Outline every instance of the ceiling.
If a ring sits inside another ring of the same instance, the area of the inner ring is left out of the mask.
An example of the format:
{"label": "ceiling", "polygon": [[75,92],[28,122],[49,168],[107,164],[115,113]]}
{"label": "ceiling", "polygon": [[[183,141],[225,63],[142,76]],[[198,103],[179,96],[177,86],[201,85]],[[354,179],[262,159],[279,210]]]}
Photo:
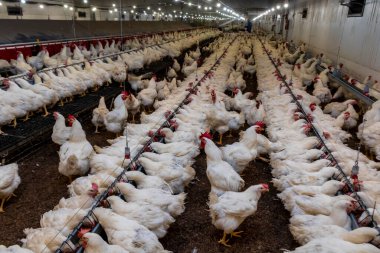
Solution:
{"label": "ceiling", "polygon": [[[150,6],[151,10],[156,10],[160,8],[164,11],[183,10],[181,11],[192,13],[204,13],[215,14],[216,10],[222,10],[224,7],[231,8],[236,12],[243,15],[256,16],[256,14],[274,6],[275,4],[284,3],[286,0],[86,0],[77,0],[26,0],[26,2],[33,3],[41,3],[57,5],[65,5],[63,4],[74,5],[77,7],[88,7],[90,8],[95,7],[100,10],[106,10],[114,8],[125,10],[131,9],[135,5],[137,9],[143,10]],[[8,2],[21,2],[18,0],[2,0]],[[213,8],[210,10],[204,10],[205,5]],[[221,4],[221,8],[216,8],[217,3]],[[202,9],[197,9],[198,5],[202,5]],[[189,1],[193,5],[189,7]]]}
{"label": "ceiling", "polygon": [[[187,0],[184,2],[190,2],[195,5],[209,6],[216,7],[216,4],[219,2],[226,5],[231,7],[236,11],[243,13],[247,13],[250,11],[254,11],[267,9],[274,6],[275,4],[284,2],[284,0],[220,0]],[[100,7],[106,7],[111,8],[113,3],[114,4],[119,7],[120,3],[124,7],[132,7],[133,5],[140,6],[177,6],[181,6],[181,1],[177,2],[174,0],[88,0],[88,4],[83,4],[83,0],[57,0],[56,2],[60,2],[71,3],[75,2],[76,5],[81,6],[86,6],[90,5]]]}

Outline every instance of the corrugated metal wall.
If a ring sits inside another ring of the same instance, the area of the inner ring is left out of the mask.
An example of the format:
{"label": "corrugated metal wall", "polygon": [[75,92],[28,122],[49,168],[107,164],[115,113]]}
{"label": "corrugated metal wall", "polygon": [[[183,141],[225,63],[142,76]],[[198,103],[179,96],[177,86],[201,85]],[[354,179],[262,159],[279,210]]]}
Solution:
{"label": "corrugated metal wall", "polygon": [[[348,13],[348,7],[341,6],[338,0],[302,0],[298,1],[292,1],[292,5],[289,14],[290,26],[288,38],[297,41],[301,40],[307,43],[310,49],[316,53],[323,52],[335,62],[340,62],[344,63],[349,72],[354,74],[361,78],[371,74],[380,80],[380,0],[367,0],[363,17],[347,17]],[[308,8],[308,15],[306,19],[303,19],[301,13],[304,8]]]}
{"label": "corrugated metal wall", "polygon": [[[345,68],[347,72],[360,79],[364,79],[367,75],[371,75],[375,78],[380,81],[380,0],[367,0],[363,17],[348,17],[348,7],[341,6],[338,0],[293,0],[289,2],[289,20],[290,24],[287,39],[297,42],[302,41],[307,43],[309,49],[314,53],[323,53],[336,63],[341,62],[345,64]],[[273,24],[272,18],[268,16],[260,20],[260,26],[270,31]],[[302,18],[302,12],[304,8],[308,8],[308,14],[306,19]],[[280,31],[280,22],[278,18],[276,21],[276,33]]]}

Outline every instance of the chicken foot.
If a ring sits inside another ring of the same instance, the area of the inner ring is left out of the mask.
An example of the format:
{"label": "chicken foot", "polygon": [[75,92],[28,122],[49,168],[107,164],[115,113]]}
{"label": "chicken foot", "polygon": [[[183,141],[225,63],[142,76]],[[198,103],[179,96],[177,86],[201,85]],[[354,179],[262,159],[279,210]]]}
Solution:
{"label": "chicken foot", "polygon": [[45,106],[44,104],[43,109],[45,113],[41,116],[45,117],[49,115],[50,115],[50,114],[47,109],[46,104]]}
{"label": "chicken foot", "polygon": [[29,113],[28,111],[24,119],[22,120],[25,122],[29,120],[30,111]]}
{"label": "chicken foot", "polygon": [[233,232],[230,234],[232,238],[233,237],[241,237],[241,235],[239,235],[245,231],[239,231],[237,232]]}
{"label": "chicken foot", "polygon": [[217,242],[227,247],[231,247],[231,245],[227,244],[229,240],[226,240],[227,235],[224,231],[223,234],[223,236],[221,240],[220,240]]}

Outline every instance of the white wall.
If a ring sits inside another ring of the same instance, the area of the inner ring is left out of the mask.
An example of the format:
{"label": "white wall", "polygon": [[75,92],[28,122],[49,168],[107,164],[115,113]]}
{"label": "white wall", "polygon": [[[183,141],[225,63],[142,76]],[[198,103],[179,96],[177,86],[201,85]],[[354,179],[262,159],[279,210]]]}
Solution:
{"label": "white wall", "polygon": [[[349,7],[341,6],[338,0],[295,0],[290,2],[289,14],[290,26],[288,36],[288,40],[292,39],[296,42],[303,41],[307,43],[310,50],[315,53],[323,52],[331,59],[335,62],[342,62],[345,66],[346,70],[357,78],[361,79],[370,74],[380,81],[380,0],[367,0],[363,17],[347,17]],[[308,8],[308,15],[306,19],[302,19],[301,13],[303,8]],[[271,22],[266,22],[266,28],[270,27]]]}

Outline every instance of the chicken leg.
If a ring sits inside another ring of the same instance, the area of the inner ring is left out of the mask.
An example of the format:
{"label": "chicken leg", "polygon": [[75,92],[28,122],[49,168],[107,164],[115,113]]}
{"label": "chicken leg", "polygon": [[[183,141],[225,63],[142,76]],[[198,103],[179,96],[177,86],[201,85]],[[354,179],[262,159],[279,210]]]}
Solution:
{"label": "chicken leg", "polygon": [[63,98],[62,100],[61,98],[59,105],[60,107],[64,106]]}
{"label": "chicken leg", "polygon": [[96,127],[95,133],[99,133],[97,124]]}
{"label": "chicken leg", "polygon": [[24,119],[22,120],[25,122],[29,120],[29,116],[30,114],[28,111]]}
{"label": "chicken leg", "polygon": [[226,240],[227,235],[224,231],[222,239],[217,242],[227,247],[231,247],[231,245],[227,244],[229,240]]}
{"label": "chicken leg", "polygon": [[47,109],[46,105],[45,104],[43,108],[45,113],[43,113],[45,114],[41,116],[45,117],[48,116],[50,114]]}
{"label": "chicken leg", "polygon": [[229,135],[227,137],[231,138],[232,136],[233,138],[232,131],[231,129],[229,132]]}
{"label": "chicken leg", "polygon": [[223,143],[222,144],[223,134],[219,134],[220,138],[219,136],[219,142],[216,144],[222,145]]}
{"label": "chicken leg", "polygon": [[16,128],[17,126],[17,118],[14,118],[13,123],[13,127]]}
{"label": "chicken leg", "polygon": [[[132,123],[135,123],[135,114],[132,114]],[[0,130],[1,130],[1,129],[0,128]]]}
{"label": "chicken leg", "polygon": [[5,212],[3,208],[5,202],[5,198],[2,198],[1,201],[0,209],[0,213],[4,213]]}

